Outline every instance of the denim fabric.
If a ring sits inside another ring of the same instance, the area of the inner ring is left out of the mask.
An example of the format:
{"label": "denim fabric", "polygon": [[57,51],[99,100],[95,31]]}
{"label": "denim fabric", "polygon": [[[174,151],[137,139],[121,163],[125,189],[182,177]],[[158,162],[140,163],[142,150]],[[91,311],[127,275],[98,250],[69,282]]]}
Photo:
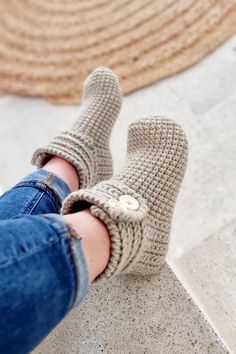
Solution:
{"label": "denim fabric", "polygon": [[0,198],[0,220],[10,219],[11,218],[23,214],[38,215],[50,213],[59,213],[62,203],[65,198],[71,191],[69,187],[62,179],[43,169],[39,169],[24,178],[12,189],[3,194]]}
{"label": "denim fabric", "polygon": [[63,199],[70,193],[70,189],[65,182],[51,173],[44,170],[38,170],[25,178],[11,190],[4,194],[0,199],[0,345],[0,353],[28,353],[60,322],[70,309],[81,301],[87,292],[89,281],[87,266],[80,239],[73,237],[74,232],[61,215],[56,215],[60,210]]}

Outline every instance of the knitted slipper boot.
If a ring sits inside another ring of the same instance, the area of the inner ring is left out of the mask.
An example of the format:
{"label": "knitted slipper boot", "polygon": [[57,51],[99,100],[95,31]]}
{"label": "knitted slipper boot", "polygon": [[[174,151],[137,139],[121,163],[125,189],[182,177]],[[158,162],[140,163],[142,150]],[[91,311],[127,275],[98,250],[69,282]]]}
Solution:
{"label": "knitted slipper boot", "polygon": [[70,162],[78,171],[80,179],[80,188],[84,188],[93,185],[102,180],[110,178],[113,172],[112,163],[112,159],[109,146],[109,140],[113,126],[118,116],[121,107],[122,97],[118,80],[114,73],[107,68],[99,67],[89,76],[85,82],[83,97],[82,111],[76,122],[69,131],[64,132],[55,138],[46,146],[35,151],[32,158],[32,164],[41,167],[53,156],[59,156]]}
{"label": "knitted slipper boot", "polygon": [[157,274],[164,262],[168,247],[169,235],[173,210],[178,191],[185,172],[187,157],[187,140],[180,126],[168,119],[155,117],[148,119],[143,119],[132,124],[129,129],[127,157],[125,166],[122,172],[108,181],[104,181],[89,189],[80,190],[69,195],[65,201],[62,210],[63,214],[78,211],[90,206],[92,214],[105,223],[111,238],[111,255],[107,268],[97,279],[107,278],[120,273],[129,273],[140,275]]}

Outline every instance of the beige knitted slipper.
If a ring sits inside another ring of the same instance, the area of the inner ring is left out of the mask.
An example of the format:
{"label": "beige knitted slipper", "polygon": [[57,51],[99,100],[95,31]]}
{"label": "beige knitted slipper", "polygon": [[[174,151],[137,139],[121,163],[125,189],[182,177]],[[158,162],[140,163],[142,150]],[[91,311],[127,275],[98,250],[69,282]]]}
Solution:
{"label": "beige knitted slipper", "polygon": [[65,201],[62,210],[63,214],[78,211],[90,206],[92,214],[102,220],[109,230],[112,245],[110,260],[108,266],[98,279],[107,278],[120,273],[130,273],[138,275],[157,274],[162,266],[167,252],[172,215],[177,194],[185,172],[187,157],[187,140],[180,126],[168,119],[155,117],[148,119],[143,119],[132,124],[129,129],[127,158],[125,166],[122,172],[108,181],[101,182],[92,188],[78,191],[69,195]]}
{"label": "beige knitted slipper", "polygon": [[122,97],[118,80],[114,73],[107,68],[99,67],[88,77],[85,83],[83,97],[82,111],[76,122],[69,131],[64,132],[55,138],[46,146],[35,151],[32,158],[32,164],[41,167],[53,156],[59,156],[70,162],[78,171],[80,178],[80,187],[83,188],[93,185],[102,180],[110,178],[113,172],[111,155],[109,146],[109,142],[111,131],[120,111],[122,101]]}

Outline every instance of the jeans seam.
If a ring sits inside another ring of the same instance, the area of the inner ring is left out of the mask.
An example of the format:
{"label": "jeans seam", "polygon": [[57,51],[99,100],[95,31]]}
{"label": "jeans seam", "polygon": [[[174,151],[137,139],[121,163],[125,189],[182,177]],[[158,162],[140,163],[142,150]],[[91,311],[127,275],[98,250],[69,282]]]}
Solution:
{"label": "jeans seam", "polygon": [[[57,210],[59,211],[61,207],[62,203],[62,202],[60,198],[53,189],[50,188],[49,185],[45,184],[45,182],[43,182],[36,180],[33,180],[29,181],[25,181],[21,182],[14,187],[12,188],[15,189],[25,187],[25,188],[29,187],[30,188],[31,187],[36,189],[38,193],[42,194],[46,193],[47,195],[52,201]],[[32,198],[34,199],[30,202],[30,208],[28,205],[26,209],[28,212],[32,206],[31,207],[33,200],[35,203],[35,199],[37,198]],[[39,186],[36,185],[39,184]],[[41,191],[40,189],[41,187]]]}
{"label": "jeans seam", "polygon": [[21,213],[25,215],[27,215],[25,214],[30,215],[35,205],[43,193],[44,192],[37,191],[37,192],[33,198],[32,196],[32,198],[25,207],[23,212]]}
{"label": "jeans seam", "polygon": [[13,189],[30,186],[31,187],[37,187],[37,184],[39,184],[39,188],[40,187],[45,191],[49,193],[46,193],[50,196],[51,193],[53,197],[54,198],[61,203],[61,201],[60,197],[50,183],[48,185],[48,181],[32,180],[27,181],[29,180],[18,183],[15,187],[14,185]]}
{"label": "jeans seam", "polygon": [[74,278],[74,286],[75,290],[71,308],[72,308],[76,300],[78,291],[78,276],[76,267],[75,262],[75,260],[72,248],[70,244],[71,240],[71,237],[73,237],[73,229],[71,229],[69,225],[65,222],[59,222],[57,218],[58,217],[53,217],[46,215],[41,216],[50,221],[54,221],[49,225],[55,230],[58,235],[59,231],[54,227],[53,222],[55,222],[60,229],[63,227],[63,231],[61,231],[60,235],[64,235],[66,240],[67,248],[69,252],[71,261],[70,263],[72,272],[73,272]]}
{"label": "jeans seam", "polygon": [[34,202],[31,208],[28,208],[28,213],[30,216],[35,209],[40,201],[43,197],[45,193],[46,192],[40,192],[40,194],[36,201]]}
{"label": "jeans seam", "polygon": [[56,179],[56,175],[52,173],[49,175],[49,176],[47,181],[45,182],[47,182],[49,186],[53,186],[53,183]]}
{"label": "jeans seam", "polygon": [[[79,284],[79,280],[78,275],[79,277],[76,267],[76,259],[72,248],[71,241],[72,243],[71,235],[68,235],[68,244],[70,251],[71,256],[73,263],[74,272],[75,286],[75,292],[73,300],[72,307],[73,307],[76,301],[77,295],[79,288],[78,289]],[[69,230],[69,226],[68,229],[69,233],[70,232]]]}

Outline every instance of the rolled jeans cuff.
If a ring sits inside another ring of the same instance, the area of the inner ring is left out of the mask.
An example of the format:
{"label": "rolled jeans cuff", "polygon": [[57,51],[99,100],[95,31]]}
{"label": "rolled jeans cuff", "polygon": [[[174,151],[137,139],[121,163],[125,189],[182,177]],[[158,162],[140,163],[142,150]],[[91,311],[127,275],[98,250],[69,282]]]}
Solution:
{"label": "rolled jeans cuff", "polygon": [[65,220],[63,216],[55,214],[48,214],[41,216],[48,219],[52,222],[54,229],[60,233],[63,231],[64,234],[68,239],[76,272],[77,284],[77,289],[75,289],[75,298],[74,302],[73,307],[75,307],[83,300],[86,295],[88,291],[89,285],[89,274],[87,262],[85,257],[80,238],[75,237],[75,232],[71,226]]}
{"label": "rolled jeans cuff", "polygon": [[47,187],[53,191],[59,198],[61,202],[71,193],[71,190],[66,182],[62,180],[59,176],[57,176],[53,173],[41,168],[29,174],[22,179],[19,184],[22,184],[22,182],[26,182],[30,181],[30,183],[34,183],[35,181],[35,184],[40,183],[44,184]]}

